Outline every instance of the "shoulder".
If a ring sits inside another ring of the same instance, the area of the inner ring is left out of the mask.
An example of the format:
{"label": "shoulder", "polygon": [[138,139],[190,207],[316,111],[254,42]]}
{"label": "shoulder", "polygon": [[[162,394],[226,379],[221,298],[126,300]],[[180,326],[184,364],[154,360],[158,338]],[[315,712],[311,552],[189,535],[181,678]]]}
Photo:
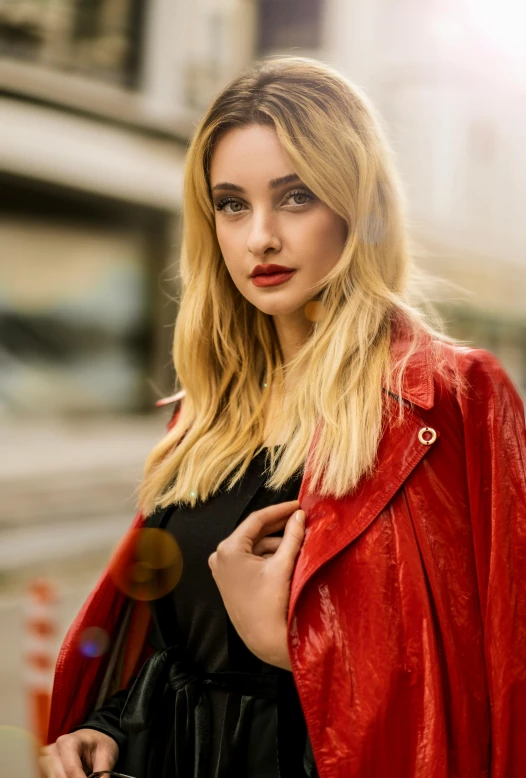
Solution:
{"label": "shoulder", "polygon": [[505,393],[513,397],[515,402],[521,402],[517,391],[498,359],[487,350],[464,346],[449,340],[433,336],[426,331],[416,331],[411,337],[405,336],[394,340],[391,346],[391,376],[401,375],[401,382],[398,386],[404,399],[422,409],[430,409],[443,401],[458,400],[462,405],[462,401],[489,398]]}
{"label": "shoulder", "polygon": [[434,383],[438,390],[447,388],[453,391],[463,411],[468,412],[475,408],[480,410],[492,407],[507,408],[524,417],[524,407],[522,399],[512,380],[497,357],[485,349],[458,345],[444,342],[433,341],[433,371]]}
{"label": "shoulder", "polygon": [[510,380],[498,358],[490,352],[481,348],[465,346],[447,343],[437,343],[437,354],[446,360],[452,369],[457,370],[467,378],[471,378],[474,382],[479,378],[485,381],[505,377]]}

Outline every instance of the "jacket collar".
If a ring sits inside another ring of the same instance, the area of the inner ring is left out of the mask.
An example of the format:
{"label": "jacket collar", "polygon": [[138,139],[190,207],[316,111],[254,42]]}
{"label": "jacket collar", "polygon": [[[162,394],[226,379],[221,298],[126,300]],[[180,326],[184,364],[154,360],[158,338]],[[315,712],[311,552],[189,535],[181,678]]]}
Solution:
{"label": "jacket collar", "polygon": [[[401,391],[403,400],[427,410],[434,406],[434,386],[432,362],[432,341],[430,335],[424,334],[420,339],[418,346],[409,359],[403,375]],[[411,336],[409,330],[400,325],[394,331],[391,346],[391,364],[394,370],[411,345]],[[391,395],[398,398],[391,388]],[[384,389],[387,389],[384,381]]]}
{"label": "jacket collar", "polygon": [[[394,380],[389,393],[396,399],[401,399],[394,393],[396,389],[396,369],[409,350],[413,352],[407,361],[402,379],[401,393],[403,399],[411,405],[416,405],[427,410],[433,407],[435,399],[435,392],[433,376],[433,354],[434,350],[432,337],[425,330],[415,331],[414,326],[406,319],[402,313],[397,313],[391,321],[391,370]],[[412,346],[416,337],[416,346]],[[387,389],[384,381],[384,389]]]}
{"label": "jacket collar", "polygon": [[[341,498],[325,497],[311,487],[308,463],[298,497],[306,516],[306,528],[305,541],[298,557],[292,581],[288,616],[290,628],[296,604],[304,587],[319,569],[363,533],[386,506],[419,463],[428,453],[440,436],[440,431],[435,429],[436,436],[432,445],[427,445],[419,436],[426,424],[413,409],[413,404],[423,409],[432,408],[434,401],[433,361],[433,345],[430,335],[421,336],[418,346],[408,360],[402,382],[402,392],[404,423],[386,426],[379,444],[374,475],[363,478],[357,488]],[[393,338],[391,348],[391,363],[394,369],[411,344],[411,337],[402,335],[399,330]],[[310,460],[317,438],[315,434],[307,460]],[[392,390],[390,394],[399,400]]]}

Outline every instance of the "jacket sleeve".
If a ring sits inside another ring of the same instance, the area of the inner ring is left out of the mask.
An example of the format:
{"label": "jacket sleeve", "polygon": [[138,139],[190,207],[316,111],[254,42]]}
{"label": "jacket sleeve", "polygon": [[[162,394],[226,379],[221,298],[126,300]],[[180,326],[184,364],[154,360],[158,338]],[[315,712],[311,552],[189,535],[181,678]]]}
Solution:
{"label": "jacket sleeve", "polygon": [[[82,723],[70,730],[75,731],[87,728],[96,730],[108,735],[116,741],[119,747],[119,753],[122,753],[128,741],[128,732],[121,728],[120,719],[121,713],[128,697],[129,691],[135,680],[135,676],[129,682],[125,688],[118,691],[107,699],[104,704],[92,712]],[[148,645],[155,651],[161,650],[165,647],[159,627],[153,622],[147,641]]]}
{"label": "jacket sleeve", "polygon": [[82,724],[72,729],[71,732],[86,728],[93,729],[108,735],[116,741],[119,747],[119,753],[122,753],[127,743],[128,733],[121,729],[120,722],[120,715],[129,693],[129,689],[127,688],[117,692],[108,699],[102,707],[92,712]]}
{"label": "jacket sleeve", "polygon": [[[129,609],[129,598],[118,589],[107,568],[101,576],[71,625],[63,641],[56,663],[53,688],[51,697],[47,743],[54,743],[59,736],[79,728],[97,706],[97,701],[105,688],[110,651],[101,657],[87,658],[78,651],[79,641],[84,630],[94,624],[101,626],[106,630],[110,638],[110,644],[115,645],[125,614]],[[130,685],[130,681],[148,651],[147,640],[149,620],[141,603],[134,607],[130,623],[134,628],[126,627],[126,636],[123,649],[121,677],[108,694],[104,692],[102,696],[106,701],[113,692],[119,692]],[[139,511],[123,541],[143,525],[144,518]],[[168,429],[172,428],[178,420],[181,402],[179,397],[168,424]]]}
{"label": "jacket sleeve", "polygon": [[491,714],[491,770],[488,778],[518,778],[526,775],[526,628],[526,440],[523,403],[509,378],[496,358],[483,350],[471,350],[465,356],[467,364],[462,372],[468,381],[468,386],[460,395],[464,429],[469,499],[484,637],[485,662]]}

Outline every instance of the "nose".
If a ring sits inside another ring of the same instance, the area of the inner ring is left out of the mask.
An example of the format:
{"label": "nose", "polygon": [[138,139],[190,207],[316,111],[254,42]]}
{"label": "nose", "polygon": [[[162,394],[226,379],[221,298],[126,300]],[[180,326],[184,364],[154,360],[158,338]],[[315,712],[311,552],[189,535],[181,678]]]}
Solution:
{"label": "nose", "polygon": [[276,221],[271,214],[255,213],[250,224],[250,229],[247,241],[247,247],[249,252],[256,257],[261,257],[270,251],[279,251],[281,247],[281,240],[278,231]]}

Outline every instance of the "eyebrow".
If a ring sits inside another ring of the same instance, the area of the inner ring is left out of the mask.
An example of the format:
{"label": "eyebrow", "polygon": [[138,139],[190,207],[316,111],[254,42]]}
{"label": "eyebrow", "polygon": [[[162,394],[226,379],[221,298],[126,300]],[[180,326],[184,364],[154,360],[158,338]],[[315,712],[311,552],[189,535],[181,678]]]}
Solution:
{"label": "eyebrow", "polygon": [[[286,184],[300,182],[302,181],[297,174],[293,173],[285,176],[273,179],[269,181],[269,189],[274,190]],[[226,190],[231,191],[236,191],[242,193],[247,192],[244,188],[236,184],[229,182],[222,182],[213,186],[211,191],[222,191]]]}

